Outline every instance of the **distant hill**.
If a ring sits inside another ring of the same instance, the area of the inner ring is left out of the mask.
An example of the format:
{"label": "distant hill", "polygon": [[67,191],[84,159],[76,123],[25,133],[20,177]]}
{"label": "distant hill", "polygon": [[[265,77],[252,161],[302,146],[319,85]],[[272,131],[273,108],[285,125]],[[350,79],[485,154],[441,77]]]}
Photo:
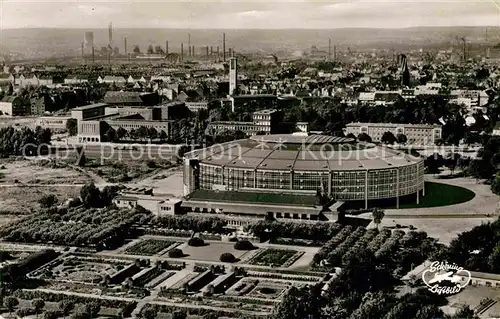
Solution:
{"label": "distant hill", "polygon": [[[115,29],[113,36],[116,45],[122,53],[124,49],[123,39],[127,36],[129,53],[133,45],[138,44],[143,52],[149,44],[165,46],[165,40],[169,40],[169,48],[171,52],[180,52],[180,42],[187,44],[187,34],[191,33],[191,44],[195,46],[197,54],[202,54],[205,46],[222,47],[222,33],[226,32],[227,48],[234,48],[240,52],[250,52],[262,51],[269,52],[281,50],[290,51],[307,49],[314,45],[321,49],[328,48],[328,37],[340,49],[392,48],[399,50],[459,45],[459,37],[466,37],[469,43],[484,44],[490,43],[492,46],[500,42],[500,28],[496,27],[417,27],[398,29],[364,29],[360,28],[321,30],[295,29],[273,30],[198,30],[176,29]],[[39,57],[74,55],[79,55],[85,31],[93,31],[96,49],[107,45],[108,29],[7,29],[1,31],[0,52],[9,52],[12,56]]]}

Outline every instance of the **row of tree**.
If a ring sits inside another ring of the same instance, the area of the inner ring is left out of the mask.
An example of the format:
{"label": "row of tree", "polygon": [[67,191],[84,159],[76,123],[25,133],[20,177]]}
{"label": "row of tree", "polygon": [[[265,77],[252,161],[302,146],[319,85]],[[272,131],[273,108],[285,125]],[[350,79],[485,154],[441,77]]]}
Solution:
{"label": "row of tree", "polygon": [[[52,134],[50,129],[44,129],[39,126],[33,130],[27,127],[23,127],[22,129],[17,129],[11,126],[0,129],[0,156],[4,157],[12,155],[37,155],[40,146],[45,146],[45,152],[50,143]],[[40,152],[43,151],[40,147]]]}

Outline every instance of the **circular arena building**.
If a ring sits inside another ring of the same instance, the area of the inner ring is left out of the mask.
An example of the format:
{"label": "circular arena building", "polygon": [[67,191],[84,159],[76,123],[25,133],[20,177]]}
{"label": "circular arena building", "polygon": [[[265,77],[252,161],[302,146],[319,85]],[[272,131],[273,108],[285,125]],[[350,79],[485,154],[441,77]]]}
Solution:
{"label": "circular arena building", "polygon": [[287,194],[296,197],[315,195],[319,191],[337,201],[365,201],[366,208],[369,200],[392,198],[413,194],[417,194],[424,189],[424,159],[398,151],[368,143],[359,143],[352,139],[318,135],[264,135],[230,142],[186,153],[184,159],[184,193],[187,197],[198,190],[213,192],[214,198],[225,192],[252,192],[262,194]]}

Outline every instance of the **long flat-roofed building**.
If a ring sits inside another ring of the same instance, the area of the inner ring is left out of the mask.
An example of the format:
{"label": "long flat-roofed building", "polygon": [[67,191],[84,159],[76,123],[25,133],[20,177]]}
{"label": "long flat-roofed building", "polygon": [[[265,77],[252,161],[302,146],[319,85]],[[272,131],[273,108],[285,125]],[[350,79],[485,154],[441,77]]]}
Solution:
{"label": "long flat-roofed building", "polygon": [[365,133],[370,136],[373,142],[380,142],[382,137],[385,132],[391,132],[396,136],[399,134],[404,134],[407,138],[407,143],[419,145],[434,145],[436,141],[442,138],[442,127],[439,125],[413,124],[376,123],[348,123],[346,127],[345,133],[357,136],[362,133]]}

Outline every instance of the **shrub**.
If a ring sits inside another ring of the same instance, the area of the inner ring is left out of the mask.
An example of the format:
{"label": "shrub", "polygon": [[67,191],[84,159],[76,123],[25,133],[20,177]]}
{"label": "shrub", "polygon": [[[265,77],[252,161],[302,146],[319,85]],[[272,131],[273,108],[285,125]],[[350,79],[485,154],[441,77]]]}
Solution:
{"label": "shrub", "polygon": [[221,262],[230,263],[234,263],[236,260],[235,256],[233,254],[229,253],[223,253],[222,255],[221,253],[220,260]]}
{"label": "shrub", "polygon": [[254,246],[250,241],[246,240],[239,240],[241,241],[237,241],[234,246],[234,249],[239,250],[250,250],[254,249]]}
{"label": "shrub", "polygon": [[194,247],[200,247],[205,245],[203,239],[197,237],[193,237],[195,238],[191,238],[188,242],[188,245]]}
{"label": "shrub", "polygon": [[171,250],[170,250],[168,254],[169,257],[172,258],[180,258],[184,256],[184,253],[179,249],[175,248]]}

